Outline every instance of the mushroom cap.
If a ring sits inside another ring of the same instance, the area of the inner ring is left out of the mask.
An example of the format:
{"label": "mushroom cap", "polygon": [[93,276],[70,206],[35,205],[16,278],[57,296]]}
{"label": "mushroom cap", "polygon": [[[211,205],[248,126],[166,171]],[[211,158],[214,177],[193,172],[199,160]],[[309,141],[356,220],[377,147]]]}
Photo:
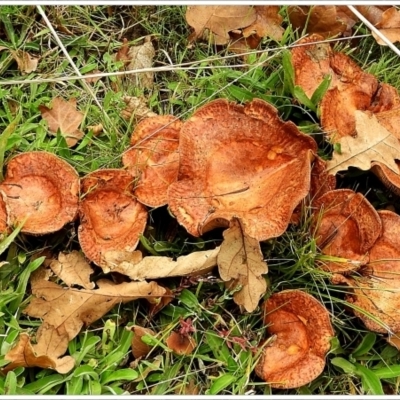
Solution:
{"label": "mushroom cap", "polygon": [[51,153],[39,151],[33,151],[20,154],[11,159],[7,166],[5,179],[0,186],[0,191],[5,195],[9,213],[9,223],[15,225],[20,224],[27,218],[21,232],[40,235],[58,231],[66,224],[74,220],[78,212],[79,190],[79,177],[75,169],[62,159]]}
{"label": "mushroom cap", "polygon": [[170,335],[166,340],[166,345],[177,354],[182,355],[187,355],[191,354],[196,347],[197,346],[196,342],[193,337],[186,335],[180,334],[182,333],[172,331]]}
{"label": "mushroom cap", "polygon": [[[370,260],[368,265],[361,271],[363,277],[351,278],[340,278],[334,283],[347,283],[352,289],[353,293],[347,296],[347,300],[356,306],[353,310],[355,315],[361,319],[369,330],[383,333],[400,331],[400,291],[399,293],[400,281],[400,216],[390,211],[384,210],[378,212],[382,222],[382,235],[376,242],[370,251]],[[363,309],[365,312],[358,310]],[[366,314],[367,312],[372,318]]]}
{"label": "mushroom cap", "polygon": [[332,142],[337,142],[342,136],[354,136],[356,133],[356,122],[354,112],[357,110],[366,110],[369,108],[371,100],[371,96],[365,92],[361,91],[355,86],[350,86],[340,91],[338,87],[328,90],[322,99],[320,107],[321,118],[321,124],[325,132]]}
{"label": "mushroom cap", "polygon": [[398,196],[400,196],[400,161],[395,160],[398,170],[398,174],[384,164],[380,162],[371,162],[371,170],[381,181],[386,187]]}
{"label": "mushroom cap", "polygon": [[256,374],[262,379],[269,383],[273,388],[286,389],[299,387],[310,382],[323,372],[325,364],[325,357],[330,348],[330,341],[334,334],[328,312],[324,306],[312,296],[300,290],[286,290],[272,295],[264,304],[264,323],[270,325],[266,328],[269,334],[276,335],[276,339],[264,348],[261,358],[255,369]]}
{"label": "mushroom cap", "polygon": [[8,225],[8,209],[6,201],[6,195],[2,192],[0,190],[0,239],[2,234],[8,232],[9,230]]}
{"label": "mushroom cap", "polygon": [[312,138],[301,133],[293,123],[280,120],[274,107],[262,100],[255,99],[244,106],[231,103],[224,99],[218,99],[201,108],[188,120],[182,126],[180,140],[180,161],[178,181],[171,184],[168,190],[168,203],[172,212],[189,233],[195,236],[199,236],[217,226],[227,226],[232,217],[241,218],[245,233],[258,240],[264,240],[281,235],[286,229],[295,206],[308,194],[310,183],[310,165],[317,145]]}
{"label": "mushroom cap", "polygon": [[312,202],[316,201],[316,199],[320,197],[326,193],[335,189],[336,187],[336,176],[328,173],[327,168],[327,162],[320,157],[316,156],[313,163],[311,173],[310,196]]}
{"label": "mushroom cap", "polygon": [[381,233],[382,227],[380,217],[374,208],[362,194],[353,191],[349,189],[338,189],[326,193],[315,201],[315,213],[314,222],[317,227],[315,235],[317,243],[323,254],[336,257],[341,257],[350,261],[344,262],[326,261],[320,265],[322,269],[332,272],[345,272],[357,269],[366,264],[369,260],[368,253]]}
{"label": "mushroom cap", "polygon": [[375,113],[379,113],[397,108],[397,110],[400,106],[400,97],[397,89],[390,85],[385,83],[380,83],[377,91],[373,98],[372,102],[370,106],[369,111]]}
{"label": "mushroom cap", "polygon": [[105,169],[93,172],[81,179],[81,189],[82,197],[79,210],[81,221],[78,231],[79,242],[83,251],[88,258],[101,267],[103,262],[103,255],[110,251],[132,251],[136,248],[140,236],[144,231],[147,220],[147,209],[135,199],[132,193],[133,187],[133,178],[127,171],[116,169]]}
{"label": "mushroom cap", "polygon": [[295,84],[301,87],[310,99],[320,84],[324,79],[326,75],[332,75],[331,87],[334,83],[335,77],[331,68],[330,62],[333,51],[328,43],[313,43],[315,42],[324,41],[324,37],[317,34],[313,34],[297,42],[298,46],[294,47],[291,51],[292,63],[295,75]]}
{"label": "mushroom cap", "polygon": [[138,200],[145,205],[152,207],[158,207],[167,204],[167,190],[170,184],[177,180],[179,163],[179,154],[178,150],[179,142],[179,133],[181,128],[182,122],[172,115],[150,117],[143,120],[137,125],[131,139],[131,144],[133,147],[123,154],[122,161],[127,170],[133,177],[137,178],[134,193]]}

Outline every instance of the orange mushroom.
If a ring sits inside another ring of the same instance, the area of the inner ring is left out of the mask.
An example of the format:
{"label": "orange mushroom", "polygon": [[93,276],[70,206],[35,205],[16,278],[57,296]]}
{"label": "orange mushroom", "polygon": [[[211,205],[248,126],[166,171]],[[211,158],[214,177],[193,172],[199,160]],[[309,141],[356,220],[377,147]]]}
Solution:
{"label": "orange mushroom", "polygon": [[4,194],[8,208],[10,224],[15,225],[20,224],[26,219],[21,231],[30,234],[46,234],[60,230],[64,225],[74,220],[78,212],[79,190],[79,178],[77,172],[67,163],[55,155],[47,152],[32,151],[20,154],[11,159],[7,166],[5,179],[0,186],[0,191]]}
{"label": "orange mushroom", "polygon": [[190,336],[181,334],[181,333],[173,331],[166,340],[166,345],[174,352],[179,355],[188,355],[192,353],[195,348],[196,348],[197,344],[194,338]]}
{"label": "orange mushroom", "polygon": [[135,195],[140,202],[151,207],[158,207],[167,204],[167,190],[170,184],[176,181],[178,176],[179,154],[178,150],[179,142],[179,134],[182,123],[179,119],[171,115],[155,116],[142,120],[137,126],[132,136],[131,141],[132,148],[125,152],[122,158],[123,164],[136,180],[135,189]]}
{"label": "orange mushroom", "polygon": [[218,226],[227,226],[232,218],[240,218],[246,234],[258,240],[263,240],[281,235],[285,230],[295,207],[307,194],[310,186],[310,171],[313,154],[316,150],[316,144],[314,140],[300,132],[293,123],[280,120],[274,107],[264,101],[256,99],[243,106],[220,99],[211,102],[201,108],[188,120],[182,126],[180,140],[180,164],[178,181],[171,184],[168,190],[168,203],[172,212],[191,235],[198,236]]}
{"label": "orange mushroom", "polygon": [[310,382],[322,373],[325,365],[325,357],[330,348],[330,341],[334,334],[328,312],[325,307],[312,296],[300,290],[286,290],[272,295],[264,304],[264,323],[268,325],[267,330],[270,335],[274,335],[270,343],[265,346],[261,357],[255,369],[256,374],[273,388],[286,389],[299,387]]}
{"label": "orange mushroom", "polygon": [[400,216],[390,211],[378,211],[382,224],[382,235],[377,240],[370,251],[370,257],[368,265],[359,271],[357,276],[353,276],[346,278],[340,275],[334,275],[333,279],[333,283],[343,283],[349,285],[353,293],[347,296],[347,300],[354,305],[353,312],[357,316],[363,321],[367,329],[377,332],[386,333],[400,332],[400,294],[399,290],[400,284]]}
{"label": "orange mushroom", "polygon": [[317,227],[315,235],[317,243],[323,254],[335,257],[343,258],[343,262],[327,260],[320,264],[322,269],[332,272],[345,272],[358,269],[369,261],[369,251],[377,240],[381,233],[382,227],[381,221],[378,214],[374,208],[363,195],[348,189],[338,189],[326,193],[315,201],[314,205],[315,209],[315,224]]}
{"label": "orange mushroom", "polygon": [[135,199],[132,193],[133,187],[133,178],[128,172],[116,169],[105,169],[92,172],[81,180],[81,186],[82,198],[79,210],[81,221],[78,232],[79,240],[82,250],[89,259],[101,267],[103,260],[103,255],[108,251],[133,251],[136,247],[140,236],[144,231],[147,220],[147,209]]}
{"label": "orange mushroom", "polygon": [[5,194],[0,191],[0,236],[8,231],[8,212],[7,208],[6,198]]}

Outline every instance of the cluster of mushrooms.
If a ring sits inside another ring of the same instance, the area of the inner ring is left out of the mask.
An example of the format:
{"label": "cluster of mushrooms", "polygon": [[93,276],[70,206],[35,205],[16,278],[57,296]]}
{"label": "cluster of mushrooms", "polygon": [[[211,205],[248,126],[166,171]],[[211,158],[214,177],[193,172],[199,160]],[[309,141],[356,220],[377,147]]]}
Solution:
{"label": "cluster of mushrooms", "polygon": [[[362,195],[346,189],[335,189],[337,179],[327,171],[325,162],[317,156],[317,145],[313,138],[304,134],[290,121],[282,122],[273,106],[257,98],[243,106],[220,98],[201,107],[185,122],[171,115],[150,117],[140,122],[132,135],[131,146],[122,156],[123,169],[106,169],[95,171],[80,179],[73,168],[55,155],[45,152],[30,152],[17,155],[8,162],[5,180],[0,184],[2,232],[6,232],[12,226],[23,224],[21,231],[28,234],[39,235],[56,231],[79,216],[79,242],[86,257],[99,266],[105,265],[104,254],[109,251],[134,251],[147,223],[147,208],[167,205],[180,224],[194,237],[218,227],[227,227],[233,218],[240,219],[245,234],[260,241],[280,236],[285,232],[289,223],[299,221],[299,203],[305,199],[313,209],[312,231],[323,254],[332,256],[334,261],[322,263],[319,267],[331,273],[332,282],[351,286],[349,301],[368,311],[368,315],[355,311],[369,329],[386,333],[400,332],[400,295],[393,289],[400,284],[400,260],[400,223],[400,216],[389,211],[376,211]],[[305,292],[296,289],[273,294],[263,305],[269,333],[277,337],[265,346],[255,373],[276,388],[294,388],[310,382],[322,372],[334,333],[328,312],[322,304]],[[321,103],[321,124],[331,137],[354,134],[353,109],[368,109],[388,124],[394,124],[385,113],[400,103],[397,93],[390,85],[379,84],[373,76],[365,73],[343,54],[333,52],[328,44],[311,44],[293,49],[292,54],[296,82],[310,98],[327,73],[332,75],[331,85]],[[377,164],[372,168],[393,185],[400,181],[385,170],[385,166]],[[312,35],[305,43],[318,41],[319,37]]]}

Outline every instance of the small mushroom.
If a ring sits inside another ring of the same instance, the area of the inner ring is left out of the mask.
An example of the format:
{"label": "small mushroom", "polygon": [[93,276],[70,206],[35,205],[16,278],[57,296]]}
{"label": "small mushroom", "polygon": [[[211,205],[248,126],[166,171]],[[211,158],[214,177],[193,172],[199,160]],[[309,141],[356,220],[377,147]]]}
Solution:
{"label": "small mushroom", "polygon": [[399,290],[400,284],[400,216],[390,211],[383,210],[378,212],[382,222],[382,235],[379,237],[370,251],[369,263],[355,275],[350,277],[344,277],[338,274],[333,276],[333,283],[343,283],[351,287],[352,293],[347,296],[347,300],[354,305],[353,313],[360,318],[368,329],[376,332],[385,333],[389,333],[400,332],[400,294]]}
{"label": "small mushroom", "polygon": [[192,353],[195,348],[196,348],[197,344],[194,338],[190,336],[181,334],[181,333],[172,331],[170,335],[166,340],[166,345],[174,352],[179,355],[188,355]]}
{"label": "small mushroom", "polygon": [[79,176],[73,167],[52,153],[36,151],[19,154],[11,159],[7,166],[5,179],[0,186],[0,190],[5,196],[9,214],[9,223],[13,225],[20,224],[26,219],[21,231],[30,234],[40,235],[58,231],[66,224],[74,220],[78,212],[79,190]]}
{"label": "small mushroom", "polygon": [[264,101],[256,99],[243,106],[220,99],[211,102],[201,108],[188,120],[182,126],[180,140],[180,161],[178,181],[171,184],[168,190],[168,203],[172,212],[191,235],[198,236],[218,226],[227,226],[232,218],[241,218],[245,233],[258,240],[264,240],[281,235],[286,229],[294,209],[309,191],[311,162],[316,149],[316,143],[312,138],[301,133],[293,123],[280,120],[274,107]]}
{"label": "small mushroom", "polygon": [[255,369],[256,374],[273,388],[286,389],[299,387],[310,382],[322,373],[325,365],[325,357],[330,348],[330,341],[334,334],[328,312],[324,306],[312,296],[300,290],[286,290],[272,295],[264,304],[264,322],[267,326],[268,333],[273,336],[271,341],[264,347],[262,355]]}
{"label": "small mushroom", "polygon": [[178,176],[179,154],[178,150],[179,142],[179,134],[182,123],[179,119],[171,115],[156,116],[142,120],[137,126],[132,136],[131,141],[132,148],[125,152],[122,158],[123,164],[136,180],[135,189],[135,195],[140,202],[151,207],[158,207],[167,204],[167,190],[170,184],[176,181]]}
{"label": "small mushroom", "polygon": [[315,235],[317,243],[323,254],[335,257],[340,257],[347,261],[342,262],[330,261],[324,261],[324,263],[320,263],[321,268],[330,272],[345,272],[358,269],[369,261],[369,251],[372,247],[380,235],[382,227],[380,217],[374,208],[363,195],[348,189],[338,189],[326,193],[315,201],[314,226],[317,226]]}
{"label": "small mushroom", "polygon": [[81,247],[87,258],[100,266],[103,264],[103,255],[110,251],[133,251],[136,247],[140,236],[144,231],[147,220],[147,209],[135,199],[132,192],[133,188],[133,178],[127,171],[116,169],[105,169],[92,172],[81,180],[81,188],[82,198],[79,211],[81,222],[78,232],[79,240]]}

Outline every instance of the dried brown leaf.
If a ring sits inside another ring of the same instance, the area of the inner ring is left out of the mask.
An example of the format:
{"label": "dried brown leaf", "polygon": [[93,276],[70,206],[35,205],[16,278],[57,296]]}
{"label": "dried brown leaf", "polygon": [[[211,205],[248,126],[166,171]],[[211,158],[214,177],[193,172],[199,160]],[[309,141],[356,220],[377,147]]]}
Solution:
{"label": "dried brown leaf", "polygon": [[43,319],[44,323],[49,323],[56,329],[65,329],[68,335],[69,340],[73,339],[84,325],[88,325],[100,318],[110,310],[117,304],[129,302],[141,298],[159,297],[165,295],[165,290],[154,282],[130,282],[117,285],[110,281],[105,279],[97,281],[98,289],[90,290],[84,289],[80,290],[69,288],[67,289],[52,282],[44,281],[37,282],[32,288],[32,292],[35,297],[25,310],[25,313],[32,317]]}
{"label": "dried brown leaf", "polygon": [[74,99],[66,101],[58,97],[53,99],[51,109],[43,105],[38,106],[43,118],[47,121],[50,134],[55,135],[59,129],[62,136],[64,136],[69,147],[73,146],[85,135],[78,128],[83,119],[83,113],[76,110],[76,100]]}
{"label": "dried brown leaf", "polygon": [[142,336],[149,335],[154,336],[157,334],[150,329],[146,328],[136,325],[135,325],[130,328],[134,333],[131,344],[132,353],[135,358],[139,358],[146,357],[149,352],[151,351],[152,347],[142,341]]}
{"label": "dried brown leaf", "polygon": [[39,58],[37,58],[32,56],[27,52],[20,50],[16,51],[10,50],[11,53],[13,57],[17,63],[19,71],[23,74],[27,74],[36,71],[38,64]]}
{"label": "dried brown leaf", "polygon": [[157,116],[157,114],[152,111],[148,108],[146,99],[142,97],[136,97],[126,96],[122,98],[126,105],[126,107],[122,110],[121,115],[125,120],[129,120],[133,117],[137,121],[144,118]]}
{"label": "dried brown leaf", "polygon": [[95,285],[93,282],[90,282],[90,276],[94,271],[88,263],[85,258],[80,252],[76,251],[72,251],[70,254],[60,253],[58,257],[58,261],[54,260],[51,262],[50,267],[55,274],[60,278],[69,286],[78,285],[86,289],[94,289]]}
{"label": "dried brown leaf", "polygon": [[191,37],[193,41],[203,36],[203,32],[208,31],[212,42],[218,45],[223,45],[228,43],[230,38],[228,33],[236,29],[247,27],[256,21],[257,15],[256,10],[250,6],[224,6],[226,5],[214,6],[207,5],[205,6],[187,6],[186,17],[187,23],[194,29],[194,33]]}
{"label": "dried brown leaf", "polygon": [[256,12],[256,21],[249,26],[244,28],[242,34],[246,38],[252,35],[255,35],[261,38],[267,36],[279,41],[282,39],[283,34],[284,30],[281,26],[283,19],[279,14],[280,6],[266,5],[268,6],[255,6],[254,8]]}
{"label": "dried brown leaf", "polygon": [[260,247],[259,242],[245,234],[240,221],[233,218],[229,229],[225,230],[223,235],[224,237],[218,257],[218,265],[221,278],[225,281],[234,281],[234,286],[241,289],[234,294],[234,300],[237,304],[242,306],[249,312],[254,311],[258,305],[260,298],[265,292],[267,287],[266,282],[262,275],[268,272],[267,264],[265,263]]}
{"label": "dried brown leaf", "polygon": [[218,247],[212,250],[201,251],[178,257],[176,261],[168,257],[152,256],[148,256],[139,261],[139,252],[132,253],[126,252],[127,260],[122,260],[124,253],[106,252],[104,255],[105,266],[102,267],[104,272],[118,272],[127,276],[134,280],[154,279],[174,276],[195,275],[204,274],[208,272],[217,265],[217,258],[220,248]]}
{"label": "dried brown leaf", "polygon": [[333,153],[332,160],[328,161],[328,172],[335,175],[338,171],[347,170],[349,166],[356,167],[362,170],[370,170],[372,162],[379,162],[385,165],[394,172],[398,174],[398,168],[394,159],[400,159],[400,142],[394,135],[381,125],[375,115],[366,113],[361,111],[355,111],[356,129],[357,137],[345,136],[341,137],[338,142],[340,145],[340,154],[336,149]]}
{"label": "dried brown leaf", "polygon": [[[153,45],[151,41],[148,41],[143,44],[139,46],[131,46],[127,55],[127,56],[130,61],[126,68],[129,70],[133,70],[149,68],[153,67],[153,59],[155,55],[155,50]],[[128,79],[129,79],[139,88],[146,88],[150,89],[153,87],[154,79],[154,72],[149,71],[139,73],[127,75]]]}
{"label": "dried brown leaf", "polygon": [[195,348],[196,348],[197,344],[194,338],[190,336],[184,335],[177,332],[171,332],[170,336],[166,340],[166,344],[171,350],[177,354],[182,355],[188,355],[192,353]]}

